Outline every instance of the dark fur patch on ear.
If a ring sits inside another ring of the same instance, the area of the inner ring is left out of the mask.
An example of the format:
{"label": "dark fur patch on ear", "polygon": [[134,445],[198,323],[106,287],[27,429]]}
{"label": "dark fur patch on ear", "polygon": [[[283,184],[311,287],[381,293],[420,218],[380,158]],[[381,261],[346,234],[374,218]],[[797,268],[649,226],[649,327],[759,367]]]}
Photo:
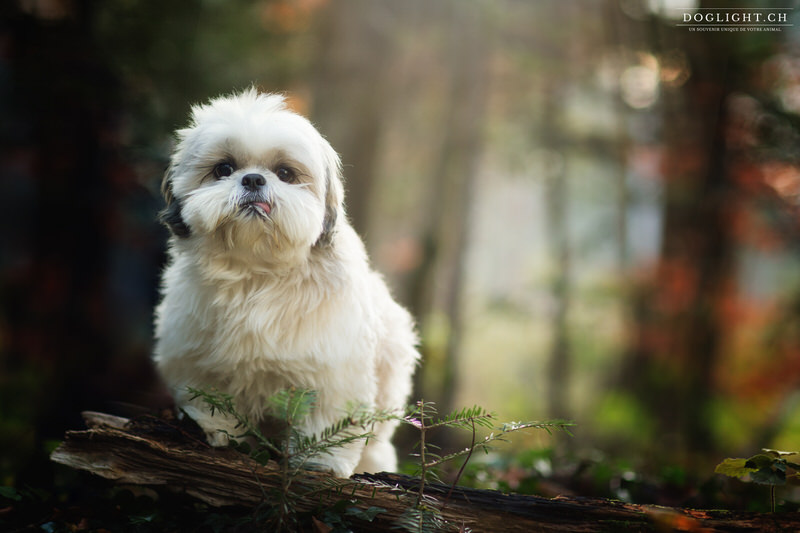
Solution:
{"label": "dark fur patch on ear", "polygon": [[314,243],[314,247],[326,247],[332,244],[336,224],[338,216],[338,201],[334,183],[332,182],[335,177],[331,175],[332,171],[329,167],[327,172],[326,179],[325,210],[322,231],[316,242]]}
{"label": "dark fur patch on ear", "polygon": [[174,235],[180,238],[184,238],[189,237],[191,233],[190,229],[183,220],[181,210],[181,205],[179,201],[174,199],[165,209],[160,212],[159,217],[160,221],[167,226]]}
{"label": "dark fur patch on ear", "polygon": [[326,205],[325,214],[323,221],[323,228],[322,232],[313,246],[318,246],[323,247],[331,245],[338,214],[336,208],[329,204]]}
{"label": "dark fur patch on ear", "polygon": [[189,237],[191,233],[190,228],[186,224],[182,217],[182,207],[179,201],[175,199],[172,189],[172,177],[173,171],[171,167],[166,173],[162,182],[162,193],[166,202],[166,208],[159,213],[159,220],[168,227],[171,232],[178,237],[183,238]]}

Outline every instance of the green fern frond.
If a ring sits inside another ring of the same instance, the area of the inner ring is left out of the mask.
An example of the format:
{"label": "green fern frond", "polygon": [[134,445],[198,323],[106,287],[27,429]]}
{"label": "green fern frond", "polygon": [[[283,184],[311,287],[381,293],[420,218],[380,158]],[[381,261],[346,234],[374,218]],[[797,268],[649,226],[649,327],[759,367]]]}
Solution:
{"label": "green fern frond", "polygon": [[232,395],[223,393],[212,388],[209,392],[199,389],[188,387],[187,389],[191,395],[190,402],[199,398],[209,407],[212,417],[218,410],[222,413],[232,415],[235,413],[235,409]]}
{"label": "green fern frond", "polygon": [[568,428],[576,426],[576,424],[570,421],[562,420],[551,420],[553,421],[535,422],[514,422],[504,423],[501,427],[497,428],[504,434],[526,429],[542,429],[548,432],[548,434],[552,434],[552,430],[557,430],[562,431],[571,436],[572,434]]}
{"label": "green fern frond", "polygon": [[473,423],[479,426],[489,428],[493,427],[492,420],[497,417],[492,413],[487,412],[482,408],[478,406],[457,410],[439,419],[430,421],[426,426],[430,429],[434,429],[440,427],[455,427],[465,429],[471,429]]}
{"label": "green fern frond", "polygon": [[252,424],[248,418],[240,414],[236,409],[232,395],[223,393],[217,390],[212,388],[210,392],[189,387],[187,389],[191,396],[190,400],[200,399],[208,406],[212,416],[218,412],[222,414],[233,418],[236,422],[235,428],[242,428],[241,432],[237,434],[233,434],[227,431],[222,432],[232,440],[238,440],[247,437],[254,437],[259,441],[260,432],[256,426]]}
{"label": "green fern frond", "polygon": [[299,469],[304,464],[310,461],[315,457],[322,455],[331,455],[335,449],[341,448],[355,442],[362,441],[372,435],[368,433],[361,434],[353,433],[343,435],[337,434],[324,438],[319,439],[315,436],[303,436],[299,435],[295,441],[298,445],[290,454],[291,459],[297,463]]}
{"label": "green fern frond", "polygon": [[297,425],[310,414],[317,402],[317,395],[316,391],[291,387],[279,391],[269,398],[268,403],[272,414],[277,418],[284,421],[291,426]]}

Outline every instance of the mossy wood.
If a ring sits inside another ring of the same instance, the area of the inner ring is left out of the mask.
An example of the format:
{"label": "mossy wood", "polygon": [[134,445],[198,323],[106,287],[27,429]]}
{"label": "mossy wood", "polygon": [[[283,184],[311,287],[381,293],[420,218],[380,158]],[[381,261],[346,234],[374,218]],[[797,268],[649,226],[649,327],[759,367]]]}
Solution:
{"label": "mossy wood", "polygon": [[[280,485],[279,472],[270,464],[264,466],[245,455],[230,449],[214,449],[189,434],[172,429],[160,431],[151,424],[143,431],[142,426],[127,419],[99,413],[88,412],[83,414],[89,430],[68,432],[63,444],[52,453],[53,461],[125,484],[163,486],[179,490],[214,506],[253,506],[264,502],[265,496]],[[615,501],[581,498],[549,498],[504,494],[496,491],[458,488],[449,495],[450,486],[431,483],[425,490],[431,504],[441,508],[441,516],[457,528],[479,531],[527,532],[536,531],[616,531],[623,527],[627,531],[800,531],[800,513],[767,514],[720,511],[704,511],[629,504]],[[294,482],[295,490],[309,494],[298,501],[299,511],[313,511],[346,498],[362,509],[377,507],[385,509],[370,523],[364,522],[364,531],[397,531],[395,522],[415,501],[418,479],[393,474],[357,475],[349,480],[336,480],[327,474],[309,471]]]}

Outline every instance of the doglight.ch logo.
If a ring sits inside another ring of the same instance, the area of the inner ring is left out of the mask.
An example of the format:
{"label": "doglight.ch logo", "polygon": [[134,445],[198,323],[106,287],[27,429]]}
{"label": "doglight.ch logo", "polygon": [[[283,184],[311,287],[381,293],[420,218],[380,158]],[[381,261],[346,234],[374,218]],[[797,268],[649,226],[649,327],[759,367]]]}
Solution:
{"label": "doglight.ch logo", "polygon": [[793,8],[696,8],[680,11],[677,26],[684,27],[693,32],[744,32],[780,32],[793,26]]}

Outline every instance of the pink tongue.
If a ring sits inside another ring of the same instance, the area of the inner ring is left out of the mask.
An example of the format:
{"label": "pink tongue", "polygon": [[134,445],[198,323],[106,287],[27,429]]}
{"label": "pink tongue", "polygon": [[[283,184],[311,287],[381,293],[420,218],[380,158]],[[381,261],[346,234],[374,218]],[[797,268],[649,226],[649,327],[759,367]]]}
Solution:
{"label": "pink tongue", "polygon": [[267,203],[262,202],[258,202],[254,204],[262,209],[268,214],[271,212],[271,206]]}

